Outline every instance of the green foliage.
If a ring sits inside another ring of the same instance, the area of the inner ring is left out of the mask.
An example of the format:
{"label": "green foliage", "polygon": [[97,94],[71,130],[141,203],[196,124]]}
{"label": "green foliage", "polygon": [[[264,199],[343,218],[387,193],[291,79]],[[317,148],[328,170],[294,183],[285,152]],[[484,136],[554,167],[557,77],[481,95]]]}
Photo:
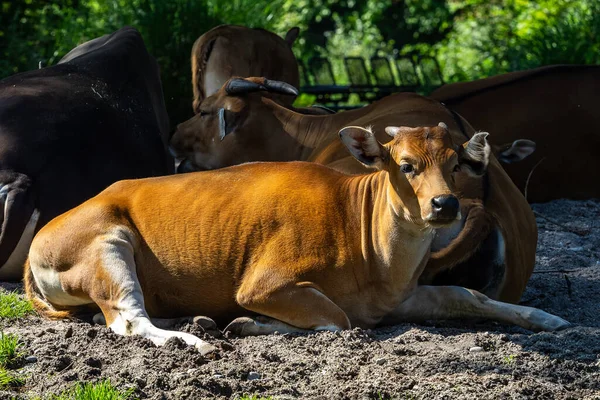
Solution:
{"label": "green foliage", "polygon": [[17,387],[23,385],[25,381],[23,377],[16,374],[12,371],[7,370],[6,368],[11,368],[18,364],[24,355],[21,349],[21,344],[20,344],[17,336],[13,334],[4,334],[4,332],[0,332],[0,389],[5,389]]}
{"label": "green foliage", "polygon": [[242,396],[237,400],[275,400],[271,397],[264,397],[256,395],[247,395],[247,394]]}
{"label": "green foliage", "polygon": [[333,60],[334,73],[339,84],[348,83],[341,60],[346,56],[360,56],[368,58],[376,54],[394,57],[400,54],[436,55],[441,64],[447,82],[469,80],[511,71],[559,63],[600,63],[600,2],[596,0],[227,0],[0,0],[0,77],[36,68],[39,61],[51,66],[76,45],[128,25],[135,26],[142,34],[149,50],[157,59],[161,68],[167,108],[173,123],[180,122],[191,115],[191,75],[189,58],[192,45],[196,38],[216,25],[228,23],[268,29],[283,35],[292,26],[301,27],[301,35],[295,46],[295,54],[304,61],[315,55],[326,56]]}
{"label": "green foliage", "polygon": [[18,360],[22,358],[23,354],[21,350],[21,345],[17,336],[13,334],[4,334],[4,332],[0,332],[0,368],[10,367],[16,364]]}
{"label": "green foliage", "polygon": [[27,300],[23,299],[18,293],[14,292],[6,292],[2,291],[0,294],[0,319],[10,319],[19,318],[33,312],[33,307],[31,303]]}
{"label": "green foliage", "polygon": [[14,372],[8,371],[4,368],[0,366],[0,389],[8,389],[16,387],[23,386],[25,382],[24,378],[15,374]]}
{"label": "green foliage", "polygon": [[511,354],[507,356],[504,356],[503,359],[503,363],[508,366],[514,366],[516,363],[517,355],[515,354]]}
{"label": "green foliage", "polygon": [[124,400],[132,398],[134,389],[133,388],[124,391],[116,388],[111,384],[110,379],[96,383],[79,383],[67,390],[57,395],[52,395],[48,398],[51,400]]}

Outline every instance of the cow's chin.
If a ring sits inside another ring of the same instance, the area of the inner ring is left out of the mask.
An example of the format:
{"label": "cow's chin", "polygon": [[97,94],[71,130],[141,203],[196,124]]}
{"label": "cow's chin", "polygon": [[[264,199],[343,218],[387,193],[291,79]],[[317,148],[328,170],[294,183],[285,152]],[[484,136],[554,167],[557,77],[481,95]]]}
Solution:
{"label": "cow's chin", "polygon": [[436,229],[446,228],[456,223],[462,219],[462,216],[460,211],[456,217],[457,218],[442,218],[440,217],[436,218],[432,217],[426,218],[424,220],[431,228]]}
{"label": "cow's chin", "polygon": [[176,172],[179,173],[183,173],[199,171],[203,170],[203,169],[194,164],[188,159],[184,159],[180,161],[179,162],[177,166],[176,164]]}

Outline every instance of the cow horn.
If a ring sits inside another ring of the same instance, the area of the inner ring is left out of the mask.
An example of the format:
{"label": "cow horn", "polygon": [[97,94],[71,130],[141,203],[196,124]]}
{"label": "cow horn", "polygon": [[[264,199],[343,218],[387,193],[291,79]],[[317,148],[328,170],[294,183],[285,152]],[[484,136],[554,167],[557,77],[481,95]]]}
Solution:
{"label": "cow horn", "polygon": [[225,89],[228,95],[236,95],[261,91],[265,91],[284,94],[297,96],[299,94],[297,89],[293,86],[284,82],[273,80],[264,79],[263,85],[261,84],[241,78],[237,78],[230,80]]}
{"label": "cow horn", "polygon": [[227,94],[234,95],[249,93],[263,90],[267,90],[265,87],[257,83],[240,78],[236,78],[229,81],[225,89]]}
{"label": "cow horn", "polygon": [[389,136],[394,137],[398,135],[399,134],[403,134],[405,133],[414,131],[419,129],[419,128],[403,126],[399,127],[391,126],[385,127],[385,131]]}
{"label": "cow horn", "polygon": [[296,96],[299,94],[298,90],[293,86],[285,82],[265,79],[264,81],[264,85],[267,89],[269,91],[284,94]]}

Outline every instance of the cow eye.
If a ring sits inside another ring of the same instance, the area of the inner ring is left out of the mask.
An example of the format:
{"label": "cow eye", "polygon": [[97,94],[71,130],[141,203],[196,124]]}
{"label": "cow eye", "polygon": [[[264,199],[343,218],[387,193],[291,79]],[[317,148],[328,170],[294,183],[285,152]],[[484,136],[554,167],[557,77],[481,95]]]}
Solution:
{"label": "cow eye", "polygon": [[200,110],[199,114],[200,114],[201,117],[206,115],[210,114],[209,112],[204,110]]}
{"label": "cow eye", "polygon": [[414,172],[414,166],[410,164],[401,164],[400,166],[400,170],[401,172],[406,174]]}
{"label": "cow eye", "polygon": [[453,172],[457,172],[461,170],[459,169],[461,169],[459,164],[456,164],[453,169]]}

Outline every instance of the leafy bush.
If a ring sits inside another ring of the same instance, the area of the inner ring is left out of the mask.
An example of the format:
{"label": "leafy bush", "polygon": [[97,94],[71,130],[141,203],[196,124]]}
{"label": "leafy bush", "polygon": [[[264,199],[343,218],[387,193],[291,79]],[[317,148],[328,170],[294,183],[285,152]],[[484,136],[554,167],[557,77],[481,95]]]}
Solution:
{"label": "leafy bush", "polygon": [[[475,79],[495,74],[557,63],[600,63],[600,2],[594,0],[264,0],[0,0],[0,77],[36,68],[39,61],[51,66],[76,45],[130,24],[140,30],[148,48],[160,63],[167,107],[172,123],[180,122],[191,115],[191,93],[190,50],[196,38],[216,25],[230,23],[269,29],[282,35],[292,26],[299,26],[302,32],[295,49],[297,56],[305,60],[314,55],[323,55],[339,60],[346,56],[361,56],[409,54],[414,52],[438,56],[447,82]],[[347,83],[341,62],[333,62],[338,83]]]}

